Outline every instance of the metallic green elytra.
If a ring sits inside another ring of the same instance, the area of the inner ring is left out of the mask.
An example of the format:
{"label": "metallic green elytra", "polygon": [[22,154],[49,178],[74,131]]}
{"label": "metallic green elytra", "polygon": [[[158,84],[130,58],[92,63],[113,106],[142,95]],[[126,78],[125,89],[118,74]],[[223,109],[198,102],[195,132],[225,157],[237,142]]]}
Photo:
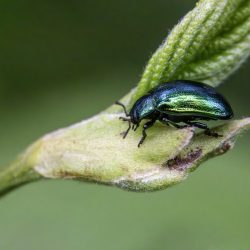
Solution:
{"label": "metallic green elytra", "polygon": [[139,127],[141,121],[145,119],[150,120],[143,125],[143,135],[137,147],[141,145],[146,137],[146,130],[154,124],[158,120],[164,124],[171,125],[177,128],[183,128],[188,126],[192,126],[204,129],[207,135],[219,137],[218,134],[210,131],[206,124],[196,121],[199,120],[227,120],[233,118],[233,112],[231,106],[222,95],[217,92],[214,88],[203,83],[185,80],[179,80],[171,82],[165,83],[158,86],[136,101],[129,113],[126,110],[125,106],[117,101],[116,104],[121,105],[124,109],[126,117],[121,117],[122,120],[129,122],[129,128],[124,134],[124,139],[131,128],[131,123],[133,124],[132,129],[135,130]]}

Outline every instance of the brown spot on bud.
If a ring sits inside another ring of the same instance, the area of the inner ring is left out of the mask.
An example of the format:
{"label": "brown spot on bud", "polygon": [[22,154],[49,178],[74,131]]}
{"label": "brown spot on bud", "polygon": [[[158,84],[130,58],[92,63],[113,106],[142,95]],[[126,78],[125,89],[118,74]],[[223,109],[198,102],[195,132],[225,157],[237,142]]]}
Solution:
{"label": "brown spot on bud", "polygon": [[200,157],[202,153],[202,149],[198,148],[195,150],[190,150],[184,157],[179,155],[174,158],[167,161],[165,166],[169,168],[169,169],[173,169],[182,171],[188,168],[189,168],[190,164],[192,164],[194,161]]}

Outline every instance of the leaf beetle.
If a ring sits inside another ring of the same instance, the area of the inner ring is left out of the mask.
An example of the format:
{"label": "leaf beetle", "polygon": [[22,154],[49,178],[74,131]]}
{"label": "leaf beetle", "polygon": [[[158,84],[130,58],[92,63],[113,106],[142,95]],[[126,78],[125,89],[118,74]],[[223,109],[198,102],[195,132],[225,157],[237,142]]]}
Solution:
{"label": "leaf beetle", "polygon": [[126,108],[120,101],[115,103],[123,107],[126,117],[120,117],[121,120],[128,122],[129,126],[127,130],[122,134],[125,139],[131,128],[135,131],[139,126],[142,120],[148,120],[143,126],[142,137],[138,144],[139,148],[147,136],[146,130],[154,125],[157,120],[167,125],[171,125],[179,129],[191,126],[199,128],[204,130],[206,135],[217,137],[221,135],[211,131],[205,123],[199,122],[196,120],[227,120],[233,118],[233,112],[231,107],[227,100],[212,87],[203,83],[186,80],[177,80],[172,82],[162,83],[137,100],[134,104],[129,112],[127,112]]}

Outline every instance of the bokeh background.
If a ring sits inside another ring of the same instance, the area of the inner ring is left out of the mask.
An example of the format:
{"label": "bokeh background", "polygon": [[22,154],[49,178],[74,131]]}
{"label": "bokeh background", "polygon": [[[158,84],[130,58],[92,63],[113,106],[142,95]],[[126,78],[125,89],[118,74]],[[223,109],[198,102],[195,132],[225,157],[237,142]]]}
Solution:
{"label": "bokeh background", "polygon": [[[33,141],[46,133],[71,124],[93,115],[102,110],[129,91],[138,81],[146,62],[171,29],[184,14],[194,6],[195,1],[145,0],[128,1],[122,0],[71,0],[13,1],[2,0],[0,6],[0,161],[3,167]],[[0,200],[0,250],[64,250],[68,249],[109,250],[127,250],[176,249],[241,250],[250,249],[250,165],[249,160],[250,132],[239,139],[234,150],[223,156],[212,160],[204,164],[183,183],[167,190],[153,193],[140,194],[127,192],[114,188],[70,181],[43,181],[27,185],[17,190]],[[249,75],[250,63],[245,63],[241,69],[229,79],[219,89],[230,101],[238,118],[250,115],[250,92]]]}

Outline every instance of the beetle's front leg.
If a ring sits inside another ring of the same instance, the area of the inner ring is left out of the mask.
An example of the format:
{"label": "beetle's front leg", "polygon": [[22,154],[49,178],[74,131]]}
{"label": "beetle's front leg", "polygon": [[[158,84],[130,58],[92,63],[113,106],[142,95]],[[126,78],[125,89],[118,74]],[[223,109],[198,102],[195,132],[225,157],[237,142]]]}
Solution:
{"label": "beetle's front leg", "polygon": [[155,121],[156,120],[152,120],[150,121],[149,121],[143,125],[142,135],[143,135],[141,139],[138,144],[138,146],[139,148],[144,141],[147,136],[146,131],[146,130],[154,125]]}
{"label": "beetle's front leg", "polygon": [[193,126],[204,130],[204,133],[209,136],[215,137],[217,138],[223,136],[215,132],[213,132],[211,131],[206,124],[198,122],[186,121],[188,122],[184,122],[187,124],[191,126]]}
{"label": "beetle's front leg", "polygon": [[123,139],[125,139],[131,128],[131,119],[130,118],[120,117],[118,118],[123,121],[127,121],[129,126],[127,130],[121,133],[121,134],[123,137]]}

